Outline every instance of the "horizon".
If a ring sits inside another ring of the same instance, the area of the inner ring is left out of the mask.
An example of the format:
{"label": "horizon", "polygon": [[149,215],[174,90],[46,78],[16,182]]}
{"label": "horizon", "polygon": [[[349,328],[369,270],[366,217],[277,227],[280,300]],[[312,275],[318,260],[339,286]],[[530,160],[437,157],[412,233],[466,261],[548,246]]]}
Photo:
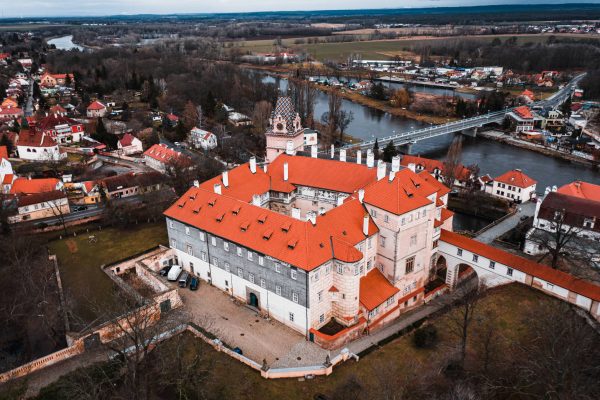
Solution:
{"label": "horizon", "polygon": [[[0,6],[0,20],[9,19],[101,18],[146,15],[166,16],[171,15],[205,15],[302,12],[353,11],[366,10],[370,11],[383,10],[408,10],[477,7],[513,6],[517,7],[550,6],[600,5],[597,1],[589,0],[566,1],[562,0],[534,0],[528,4],[523,4],[518,0],[509,0],[501,2],[494,0],[477,1],[473,0],[426,0],[427,3],[414,8],[407,0],[405,6],[399,5],[397,0],[375,0],[376,6],[365,8],[361,0],[334,0],[325,8],[301,8],[299,3],[306,3],[306,0],[293,0],[286,3],[291,6],[277,9],[269,8],[269,4],[281,7],[280,1],[272,0],[259,0],[253,3],[254,9],[242,5],[246,3],[240,0],[217,0],[216,5],[211,5],[200,10],[195,0],[176,0],[177,4],[173,7],[173,2],[169,3],[170,9],[161,10],[164,6],[162,1],[156,0],[146,0],[141,4],[131,4],[132,0],[119,1],[115,0],[107,0],[103,5],[110,4],[102,10],[95,10],[102,5],[94,0],[68,0],[59,4],[52,1],[36,0],[24,0],[18,5]],[[64,13],[65,8],[78,9],[78,11]],[[308,0],[308,2],[318,4],[316,0]],[[33,7],[37,12],[27,12]],[[23,12],[17,13],[15,9],[19,9]],[[340,3],[340,8],[334,5]],[[113,11],[104,11],[108,8]],[[59,9],[63,12],[54,11]],[[46,11],[39,12],[42,9]]]}

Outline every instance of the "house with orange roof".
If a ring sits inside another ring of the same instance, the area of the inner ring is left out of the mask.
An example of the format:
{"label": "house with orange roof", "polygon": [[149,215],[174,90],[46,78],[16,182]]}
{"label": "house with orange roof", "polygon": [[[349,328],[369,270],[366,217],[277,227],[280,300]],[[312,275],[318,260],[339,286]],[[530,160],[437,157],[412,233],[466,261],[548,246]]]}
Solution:
{"label": "house with orange roof", "polygon": [[88,106],[86,110],[86,114],[88,118],[100,118],[104,117],[107,113],[108,109],[106,105],[99,101],[94,101]]}
{"label": "house with orange roof", "polygon": [[176,252],[180,265],[186,270],[255,308],[262,310],[286,325],[327,347],[330,339],[318,329],[334,320],[348,329],[373,329],[423,303],[425,285],[435,261],[437,241],[443,226],[451,228],[452,214],[446,208],[448,189],[425,170],[418,173],[401,166],[397,156],[389,173],[384,162],[363,164],[282,153],[263,168],[258,167],[255,159],[191,188],[165,212],[170,246]]}
{"label": "house with orange roof", "polygon": [[143,145],[140,139],[139,139],[130,133],[126,133],[117,143],[118,150],[122,152],[125,156],[126,155],[138,154],[143,152]]}
{"label": "house with orange roof", "polygon": [[9,156],[8,151],[6,146],[0,146],[0,173],[1,189],[2,193],[7,193],[9,192],[15,177],[12,165],[9,160]]}
{"label": "house with orange roof", "polygon": [[47,115],[34,123],[36,129],[39,131],[52,138],[59,144],[64,144],[77,143],[81,141],[85,133],[85,125],[82,123],[66,116],[66,113],[56,112]]}
{"label": "house with orange roof", "polygon": [[519,99],[521,99],[525,101],[527,103],[531,103],[535,101],[535,96],[533,92],[528,89],[526,89],[519,95]]}
{"label": "house with orange roof", "polygon": [[155,144],[144,152],[144,160],[147,165],[157,171],[165,174],[169,168],[176,165],[185,167],[192,164],[192,160],[187,156],[178,151],[170,148],[164,144]]}
{"label": "house with orange roof", "polygon": [[72,83],[74,82],[74,78],[73,74],[52,74],[46,71],[40,78],[40,85],[49,88],[53,88],[57,86],[65,86],[68,80]]}
{"label": "house with orange roof", "polygon": [[61,152],[57,143],[51,136],[33,127],[26,129],[22,129],[19,134],[16,145],[19,158],[30,161],[55,161],[66,158],[67,154]]}
{"label": "house with orange roof", "polygon": [[0,108],[14,107],[18,107],[19,104],[18,103],[15,99],[8,97],[1,102]]}
{"label": "house with orange roof", "polygon": [[10,193],[17,195],[27,195],[48,192],[63,189],[63,184],[58,178],[33,178],[19,177],[14,180]]}
{"label": "house with orange roof", "polygon": [[[443,161],[436,160],[418,156],[404,155],[401,160],[401,165],[406,167],[416,172],[427,171],[443,184],[446,178],[445,170],[446,166]],[[460,164],[455,167],[454,176],[454,182],[452,186],[463,187],[473,178],[472,173],[468,168],[461,164]]]}
{"label": "house with orange roof", "polygon": [[24,114],[23,110],[21,108],[17,107],[7,106],[9,107],[0,107],[0,121],[10,121],[21,118]]}
{"label": "house with orange roof", "polygon": [[519,203],[530,201],[535,197],[535,193],[537,181],[526,175],[521,169],[515,169],[506,172],[493,180],[492,189],[492,195],[506,199],[512,202]]}
{"label": "house with orange roof", "polygon": [[507,114],[506,118],[508,118],[511,124],[513,130],[517,133],[532,131],[534,128],[534,116],[530,108],[526,106],[521,106],[514,109]]}
{"label": "house with orange roof", "polygon": [[201,148],[205,150],[211,150],[217,147],[217,137],[214,133],[195,127],[190,131],[190,140],[194,147],[198,149]]}

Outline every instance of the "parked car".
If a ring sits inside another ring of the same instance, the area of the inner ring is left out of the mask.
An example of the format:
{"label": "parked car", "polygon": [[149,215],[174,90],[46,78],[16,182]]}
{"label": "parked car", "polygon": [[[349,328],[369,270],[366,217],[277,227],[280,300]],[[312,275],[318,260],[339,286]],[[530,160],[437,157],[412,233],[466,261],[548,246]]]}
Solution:
{"label": "parked car", "polygon": [[237,347],[233,349],[233,352],[237,353],[241,355],[243,355],[243,350],[242,352],[241,348]]}
{"label": "parked car", "polygon": [[179,276],[180,275],[182,271],[182,267],[178,265],[173,265],[169,271],[167,277],[168,280],[173,282],[178,280]]}
{"label": "parked car", "polygon": [[88,207],[84,205],[79,205],[81,206],[75,206],[73,207],[73,211],[84,211],[88,209]]}
{"label": "parked car", "polygon": [[179,278],[178,283],[181,288],[185,288],[187,286],[190,279],[190,276],[188,272],[184,271]]}
{"label": "parked car", "polygon": [[159,271],[159,275],[162,276],[167,276],[172,267],[172,266],[169,265],[164,267]]}
{"label": "parked car", "polygon": [[189,286],[190,290],[194,291],[198,289],[199,283],[199,279],[195,277],[192,277]]}

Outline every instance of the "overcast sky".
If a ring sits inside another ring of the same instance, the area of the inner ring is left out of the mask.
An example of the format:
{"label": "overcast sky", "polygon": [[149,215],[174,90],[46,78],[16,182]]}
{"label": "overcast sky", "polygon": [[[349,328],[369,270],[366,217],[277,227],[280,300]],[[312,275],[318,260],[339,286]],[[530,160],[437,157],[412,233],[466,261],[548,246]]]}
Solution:
{"label": "overcast sky", "polygon": [[417,2],[413,0],[330,0],[326,1],[320,0],[17,0],[0,0],[0,17],[59,16],[82,16],[128,14],[153,13],[161,14],[170,13],[199,13],[265,11],[339,9],[423,7],[461,6],[470,5],[552,3],[568,3],[597,2],[593,0],[535,0],[524,2],[520,0],[425,0]]}

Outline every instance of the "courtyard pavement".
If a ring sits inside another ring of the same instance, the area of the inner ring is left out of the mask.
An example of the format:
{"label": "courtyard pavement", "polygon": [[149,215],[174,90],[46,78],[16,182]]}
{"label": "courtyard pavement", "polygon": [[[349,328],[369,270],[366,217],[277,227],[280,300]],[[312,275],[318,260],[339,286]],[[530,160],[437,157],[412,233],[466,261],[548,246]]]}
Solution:
{"label": "courtyard pavement", "polygon": [[526,203],[518,205],[517,212],[496,225],[476,236],[474,240],[487,244],[491,244],[496,239],[517,226],[521,220],[522,217],[530,217],[534,216],[536,205],[536,203],[531,201]]}

